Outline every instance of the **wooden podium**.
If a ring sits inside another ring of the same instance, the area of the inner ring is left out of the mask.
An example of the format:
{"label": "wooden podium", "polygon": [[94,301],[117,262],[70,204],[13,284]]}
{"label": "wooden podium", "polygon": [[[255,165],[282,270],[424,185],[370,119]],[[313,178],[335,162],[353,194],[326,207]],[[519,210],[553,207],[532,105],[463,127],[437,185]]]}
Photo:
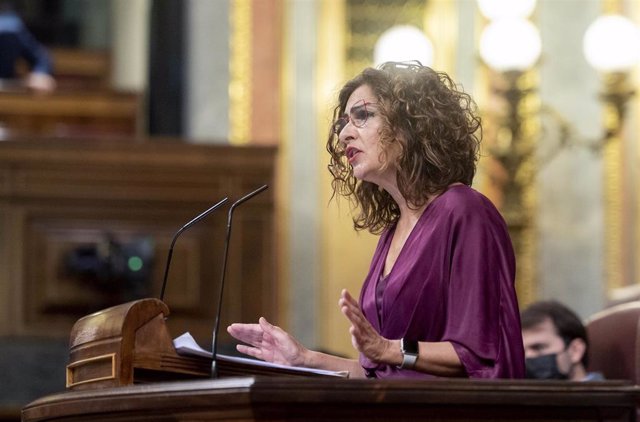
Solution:
{"label": "wooden podium", "polygon": [[619,382],[510,381],[446,380],[421,381],[411,380],[381,380],[330,378],[241,377],[212,380],[178,381],[80,391],[70,391],[38,399],[25,407],[22,412],[22,422],[69,421],[270,421],[440,421],[635,421],[637,387]]}
{"label": "wooden podium", "polygon": [[135,383],[163,380],[179,377],[184,378],[205,377],[209,375],[211,360],[206,358],[179,356],[173,346],[172,338],[168,331],[165,321],[169,314],[169,308],[159,299],[148,298],[126,303],[103,310],[79,319],[73,327],[70,337],[70,356],[66,374],[66,386],[70,389],[90,389],[131,385]]}
{"label": "wooden podium", "polygon": [[[67,391],[38,399],[22,409],[22,422],[69,421],[216,421],[223,420],[246,421],[469,421],[635,421],[640,387],[621,381],[585,382],[556,381],[439,379],[431,380],[377,380],[330,377],[287,377],[287,371],[272,371],[267,378],[267,372],[252,372],[255,368],[219,364],[220,379],[209,379],[210,359],[180,356],[176,353],[165,323],[169,311],[166,305],[157,299],[143,299],[107,309],[79,319],[71,332],[70,362],[67,368]],[[224,377],[234,374],[246,374],[241,377]]]}
{"label": "wooden podium", "polygon": [[[174,347],[172,338],[165,323],[170,310],[161,300],[149,298],[126,303],[103,310],[79,319],[73,327],[70,336],[70,351],[66,374],[66,385],[68,389],[75,390],[97,389],[172,380],[184,380],[210,377],[212,359],[204,357],[179,355]],[[220,355],[217,364],[220,377],[255,375],[280,376],[323,376],[319,374],[303,373],[292,368],[271,368],[234,361]]]}

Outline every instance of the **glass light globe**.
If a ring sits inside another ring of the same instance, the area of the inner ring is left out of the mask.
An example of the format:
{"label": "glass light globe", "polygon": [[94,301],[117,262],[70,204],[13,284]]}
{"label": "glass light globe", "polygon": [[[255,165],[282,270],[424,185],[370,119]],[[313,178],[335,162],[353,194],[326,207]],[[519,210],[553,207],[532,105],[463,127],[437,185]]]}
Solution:
{"label": "glass light globe", "polygon": [[433,62],[433,46],[430,40],[421,30],[414,26],[408,25],[400,25],[392,27],[384,32],[377,41],[374,47],[374,64],[377,66],[388,61],[402,61],[419,60],[423,65],[432,66]]}
{"label": "glass light globe", "polygon": [[532,14],[536,4],[536,0],[478,0],[478,4],[480,11],[487,19],[494,20],[504,18],[527,18]]}
{"label": "glass light globe", "polygon": [[513,71],[523,71],[532,67],[540,57],[541,51],[541,41],[538,29],[528,20],[521,18],[498,19],[489,24],[482,32],[480,42],[480,55],[484,62],[493,69],[500,72]]}
{"label": "glass light globe", "polygon": [[640,57],[638,47],[640,40],[640,29],[629,19],[620,15],[605,15],[597,18],[588,28],[583,39],[583,50],[586,59],[592,67],[599,71],[606,72],[625,72],[631,69],[638,61]]}

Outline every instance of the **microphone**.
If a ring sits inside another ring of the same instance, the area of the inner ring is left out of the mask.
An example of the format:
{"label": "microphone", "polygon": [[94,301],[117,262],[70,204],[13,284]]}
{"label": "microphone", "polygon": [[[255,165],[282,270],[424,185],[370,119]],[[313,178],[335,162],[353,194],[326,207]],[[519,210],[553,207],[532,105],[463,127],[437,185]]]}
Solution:
{"label": "microphone", "polygon": [[264,185],[259,188],[245,195],[232,204],[228,212],[227,229],[224,251],[219,294],[217,314],[213,331],[212,342],[212,354],[211,377],[216,378],[218,377],[217,364],[217,339],[218,335],[223,295],[225,277],[228,253],[229,241],[230,241],[232,217],[234,209],[239,205],[250,199],[268,188],[268,185]]}
{"label": "microphone", "polygon": [[173,238],[168,254],[167,261],[165,269],[163,282],[159,299],[163,302],[163,299],[167,282],[168,274],[172,256],[173,250],[174,245],[176,241],[180,234],[204,218],[212,212],[218,208],[229,199],[226,197],[220,201],[209,208],[187,223],[180,229],[176,233]]}

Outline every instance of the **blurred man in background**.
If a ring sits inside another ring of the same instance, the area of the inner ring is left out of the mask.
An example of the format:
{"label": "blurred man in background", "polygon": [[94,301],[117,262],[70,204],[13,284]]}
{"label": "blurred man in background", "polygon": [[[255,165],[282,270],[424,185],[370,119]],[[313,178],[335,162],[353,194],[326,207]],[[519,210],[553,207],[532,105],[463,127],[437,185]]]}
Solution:
{"label": "blurred man in background", "polygon": [[600,373],[587,373],[588,355],[588,340],[586,330],[580,319],[574,312],[564,305],[556,301],[540,301],[530,305],[521,314],[522,332],[525,351],[527,378],[542,379],[561,379],[575,381],[604,380]]}

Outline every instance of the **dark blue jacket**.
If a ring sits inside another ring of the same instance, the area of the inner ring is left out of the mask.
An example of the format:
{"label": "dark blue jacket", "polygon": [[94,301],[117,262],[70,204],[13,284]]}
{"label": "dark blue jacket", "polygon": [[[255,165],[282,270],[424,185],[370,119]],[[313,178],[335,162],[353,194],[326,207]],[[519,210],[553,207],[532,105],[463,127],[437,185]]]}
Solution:
{"label": "dark blue jacket", "polygon": [[43,45],[38,42],[28,30],[18,15],[12,11],[0,12],[0,79],[10,79],[16,77],[16,63],[21,58],[25,59],[28,63],[32,72],[52,74],[52,63],[49,54]]}

